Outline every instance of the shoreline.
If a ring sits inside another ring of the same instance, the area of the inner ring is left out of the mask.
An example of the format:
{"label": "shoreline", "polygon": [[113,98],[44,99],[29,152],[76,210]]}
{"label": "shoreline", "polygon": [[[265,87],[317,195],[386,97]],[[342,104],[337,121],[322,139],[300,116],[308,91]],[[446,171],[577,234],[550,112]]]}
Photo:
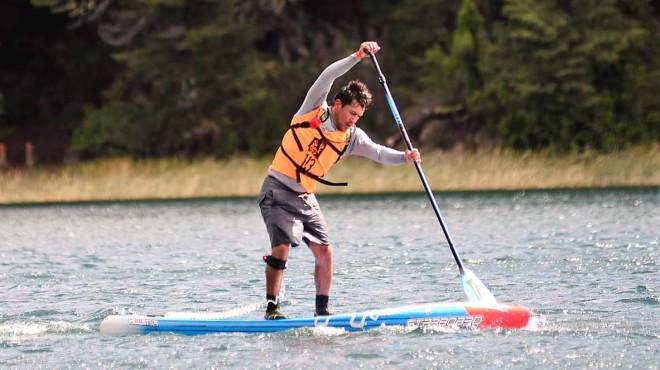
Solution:
{"label": "shoreline", "polygon": [[[226,160],[173,158],[142,160],[123,158],[107,159],[49,168],[4,169],[0,171],[0,205],[23,205],[72,203],[212,199],[257,197],[271,158],[254,159],[246,157],[235,157]],[[500,192],[519,191],[624,188],[650,189],[660,187],[660,144],[633,147],[615,153],[571,153],[557,156],[546,153],[520,152],[497,150],[468,153],[438,151],[424,154],[422,165],[434,192]],[[319,186],[318,195],[350,195],[424,193],[416,171],[411,165],[384,166],[365,159],[349,157],[334,168],[328,179],[336,181],[348,180],[349,188]]]}
{"label": "shoreline", "polygon": [[[202,197],[176,198],[143,198],[121,199],[99,199],[63,201],[26,202],[14,203],[0,203],[0,208],[27,207],[73,206],[71,207],[95,204],[136,204],[190,202],[200,202],[230,200],[252,200],[256,201],[258,194],[252,195],[242,195],[236,196],[226,195]],[[477,194],[502,194],[568,192],[573,191],[577,192],[600,191],[624,191],[643,192],[656,190],[660,191],[660,185],[654,185],[650,186],[625,186],[557,188],[513,189],[456,190],[433,190],[434,195]],[[318,199],[341,197],[414,196],[427,197],[420,183],[420,191],[399,191],[359,193],[355,192],[335,193],[328,192],[317,194]]]}

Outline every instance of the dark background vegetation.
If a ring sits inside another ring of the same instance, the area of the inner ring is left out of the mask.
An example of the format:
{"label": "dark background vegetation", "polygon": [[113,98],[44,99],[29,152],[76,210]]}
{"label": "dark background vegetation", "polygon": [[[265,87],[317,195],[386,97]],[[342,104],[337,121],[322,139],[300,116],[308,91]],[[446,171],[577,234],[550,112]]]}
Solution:
{"label": "dark background vegetation", "polygon": [[[299,0],[7,0],[0,2],[0,141],[9,143],[9,161],[18,161],[25,141],[34,142],[39,161],[59,163],[66,159],[126,155],[137,157],[259,155],[271,154],[313,80],[326,65],[356,50],[362,40],[377,40],[382,47],[379,60],[414,141],[425,147],[473,149],[498,146],[520,149],[563,151],[590,149],[609,151],[660,139],[660,2],[649,0],[349,0],[327,1]],[[369,60],[364,62],[335,84],[354,78],[365,79],[378,99],[361,124],[376,141],[399,146],[397,133]]]}

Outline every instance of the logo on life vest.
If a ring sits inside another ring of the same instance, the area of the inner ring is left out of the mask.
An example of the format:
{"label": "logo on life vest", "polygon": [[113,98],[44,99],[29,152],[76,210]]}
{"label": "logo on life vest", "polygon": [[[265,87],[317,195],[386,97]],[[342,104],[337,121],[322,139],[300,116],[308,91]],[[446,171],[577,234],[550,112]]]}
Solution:
{"label": "logo on life vest", "polygon": [[316,158],[318,158],[321,154],[327,145],[325,141],[318,138],[314,138],[308,147],[308,153],[312,155]]}
{"label": "logo on life vest", "polygon": [[307,148],[307,154],[304,161],[301,165],[302,168],[307,171],[311,171],[312,167],[317,163],[317,160],[325,148],[326,148],[327,144],[324,140],[318,138],[314,138]]}

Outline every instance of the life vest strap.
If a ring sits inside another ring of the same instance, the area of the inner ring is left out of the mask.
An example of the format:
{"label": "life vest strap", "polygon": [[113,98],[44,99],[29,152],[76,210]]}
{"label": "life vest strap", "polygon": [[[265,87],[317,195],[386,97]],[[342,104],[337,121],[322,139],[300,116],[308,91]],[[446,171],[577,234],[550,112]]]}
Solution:
{"label": "life vest strap", "polygon": [[329,140],[326,137],[321,129],[317,127],[317,131],[318,131],[321,137],[330,147],[340,158],[344,151],[347,147],[346,145],[344,148],[344,150],[340,150]]}
{"label": "life vest strap", "polygon": [[310,126],[309,122],[301,122],[303,123],[299,123],[291,125],[290,128],[293,135],[295,141],[298,147],[299,151],[303,151],[303,147],[301,142],[296,132],[297,127],[298,128],[306,128],[310,127]]}
{"label": "life vest strap", "polygon": [[344,147],[343,150],[338,149],[324,134],[321,128],[308,121],[298,123],[290,125],[290,128],[292,132],[295,141],[300,151],[303,151],[303,146],[296,132],[296,129],[301,128],[316,128],[316,129],[324,142],[338,155],[337,162],[344,153],[347,148],[347,146]]}
{"label": "life vest strap", "polygon": [[291,128],[306,128],[310,127],[310,122],[306,121],[302,122],[290,125]]}
{"label": "life vest strap", "polygon": [[284,150],[283,146],[280,146],[280,149],[282,152],[291,162],[296,168],[296,180],[299,184],[301,181],[300,175],[303,174],[317,181],[322,184],[330,186],[348,186],[348,182],[341,182],[339,183],[326,180],[321,177],[314,174],[308,171],[301,166]]}

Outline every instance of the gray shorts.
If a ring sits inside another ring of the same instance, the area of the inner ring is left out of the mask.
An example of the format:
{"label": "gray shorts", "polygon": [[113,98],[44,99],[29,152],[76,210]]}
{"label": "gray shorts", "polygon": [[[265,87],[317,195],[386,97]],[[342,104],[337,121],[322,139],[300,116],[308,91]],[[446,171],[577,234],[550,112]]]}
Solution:
{"label": "gray shorts", "polygon": [[299,193],[295,192],[271,176],[266,176],[261,191],[258,202],[270,239],[271,247],[282,244],[290,244],[294,247],[304,241],[308,244],[312,242],[323,245],[329,245],[329,241],[326,223],[315,195],[311,193]]}

